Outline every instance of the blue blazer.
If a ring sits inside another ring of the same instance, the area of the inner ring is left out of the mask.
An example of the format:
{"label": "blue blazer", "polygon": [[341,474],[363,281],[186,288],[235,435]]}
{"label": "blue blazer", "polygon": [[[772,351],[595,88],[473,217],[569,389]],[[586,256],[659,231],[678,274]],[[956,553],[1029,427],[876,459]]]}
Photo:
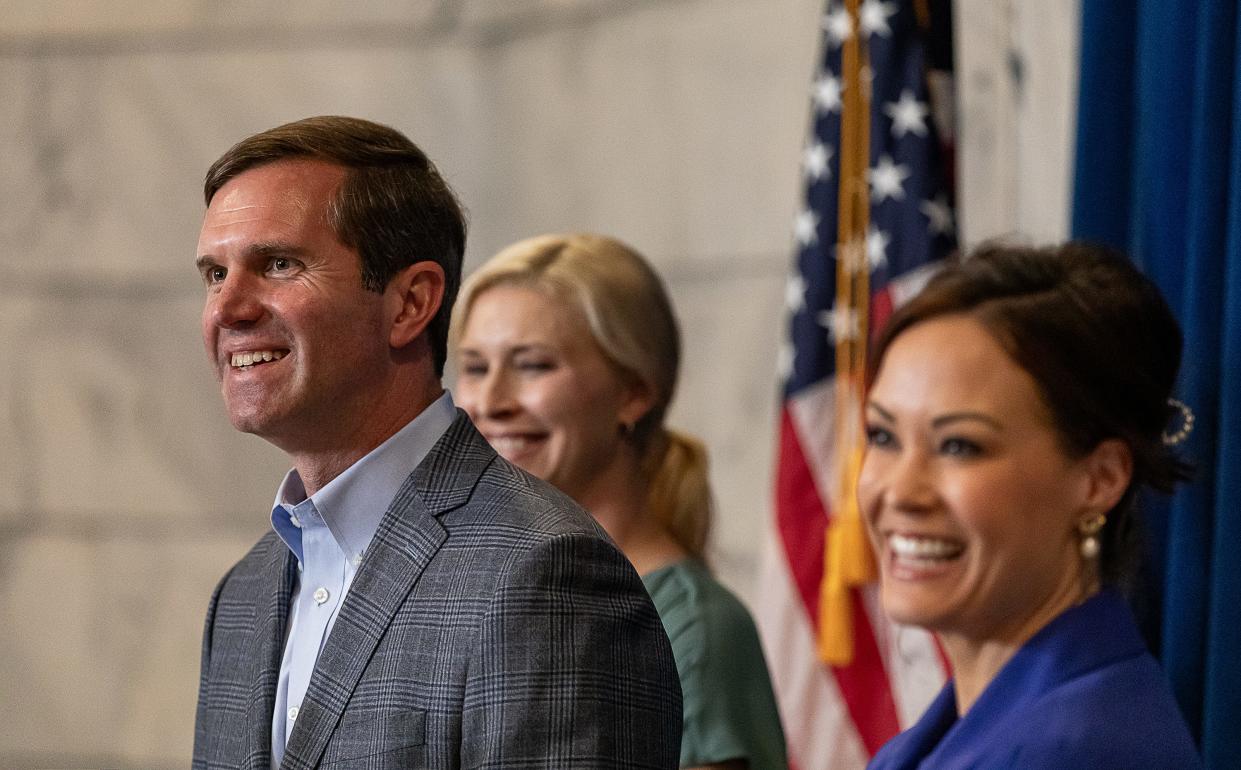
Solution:
{"label": "blue blazer", "polygon": [[887,743],[868,765],[871,769],[949,768],[1201,768],[1200,759],[1162,671],[1147,650],[1127,605],[1116,593],[1105,591],[1060,615],[1028,641],[1001,670],[962,719],[958,718],[953,684],[950,680],[916,725]]}

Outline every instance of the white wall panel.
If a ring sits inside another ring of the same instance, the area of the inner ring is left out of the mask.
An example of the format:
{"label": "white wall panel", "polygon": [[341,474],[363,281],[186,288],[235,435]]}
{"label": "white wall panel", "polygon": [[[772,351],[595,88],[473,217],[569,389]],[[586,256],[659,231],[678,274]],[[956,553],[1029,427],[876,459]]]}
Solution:
{"label": "white wall panel", "polygon": [[[472,214],[469,267],[515,239],[550,230],[591,229],[619,236],[645,252],[664,274],[683,321],[686,363],[671,422],[708,442],[719,512],[713,555],[722,578],[753,603],[760,536],[769,513],[783,279],[790,260],[790,224],[799,201],[799,162],[822,0],[423,0],[368,3],[0,0],[0,358],[0,593],[0,766],[181,767],[189,753],[202,612],[212,584],[261,529],[285,462],[277,450],[229,428],[197,337],[201,290],[192,266],[204,169],[231,143],[252,132],[314,113],[357,114],[398,126],[425,148],[460,192]],[[969,240],[1021,231],[1041,240],[1064,235],[1076,30],[1076,0],[958,0],[962,220]]]}
{"label": "white wall panel", "polygon": [[1061,240],[1068,236],[1073,135],[1075,128],[1079,0],[957,0],[954,6],[957,41],[958,132],[960,221],[967,246],[998,236],[1011,236],[1038,242]]}

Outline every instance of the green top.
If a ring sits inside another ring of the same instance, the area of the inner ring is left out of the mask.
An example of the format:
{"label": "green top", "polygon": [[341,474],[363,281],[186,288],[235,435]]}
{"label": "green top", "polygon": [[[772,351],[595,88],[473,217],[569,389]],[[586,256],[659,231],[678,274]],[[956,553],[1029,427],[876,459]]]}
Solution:
{"label": "green top", "polygon": [[680,760],[681,768],[745,758],[751,770],[786,770],[787,766],[785,742],[769,677],[755,625],[747,609],[696,560],[686,560],[662,568],[642,577],[669,637],[682,688],[684,720]]}

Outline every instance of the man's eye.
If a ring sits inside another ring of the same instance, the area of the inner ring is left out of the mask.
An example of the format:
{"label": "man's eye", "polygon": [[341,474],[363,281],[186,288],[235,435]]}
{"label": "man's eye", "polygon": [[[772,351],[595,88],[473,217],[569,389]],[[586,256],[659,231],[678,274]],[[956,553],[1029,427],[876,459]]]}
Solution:
{"label": "man's eye", "polygon": [[206,281],[210,284],[220,283],[224,280],[227,271],[222,267],[217,266],[208,268],[205,272]]}
{"label": "man's eye", "polygon": [[289,258],[277,257],[271,260],[271,269],[278,272],[286,271],[292,267],[292,262]]}
{"label": "man's eye", "polygon": [[480,364],[462,364],[457,367],[459,375],[473,378],[486,376],[487,371],[486,365]]}

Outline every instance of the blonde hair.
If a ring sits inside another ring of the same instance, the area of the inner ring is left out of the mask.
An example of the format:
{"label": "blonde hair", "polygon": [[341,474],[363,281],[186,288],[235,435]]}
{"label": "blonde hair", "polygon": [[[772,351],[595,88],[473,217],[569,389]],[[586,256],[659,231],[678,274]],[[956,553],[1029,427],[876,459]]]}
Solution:
{"label": "blonde hair", "polygon": [[520,285],[543,291],[576,307],[582,314],[596,344],[617,369],[652,388],[654,406],[626,432],[640,451],[648,492],[647,507],[685,550],[701,559],[708,537],[713,506],[708,482],[706,449],[699,440],[666,428],[662,422],[675,391],[680,355],[680,335],[667,292],[658,275],[637,252],[615,239],[591,234],[541,235],[515,243],[502,250],[466,279],[453,312],[450,337],[453,347],[457,345],[476,298],[496,285]]}

